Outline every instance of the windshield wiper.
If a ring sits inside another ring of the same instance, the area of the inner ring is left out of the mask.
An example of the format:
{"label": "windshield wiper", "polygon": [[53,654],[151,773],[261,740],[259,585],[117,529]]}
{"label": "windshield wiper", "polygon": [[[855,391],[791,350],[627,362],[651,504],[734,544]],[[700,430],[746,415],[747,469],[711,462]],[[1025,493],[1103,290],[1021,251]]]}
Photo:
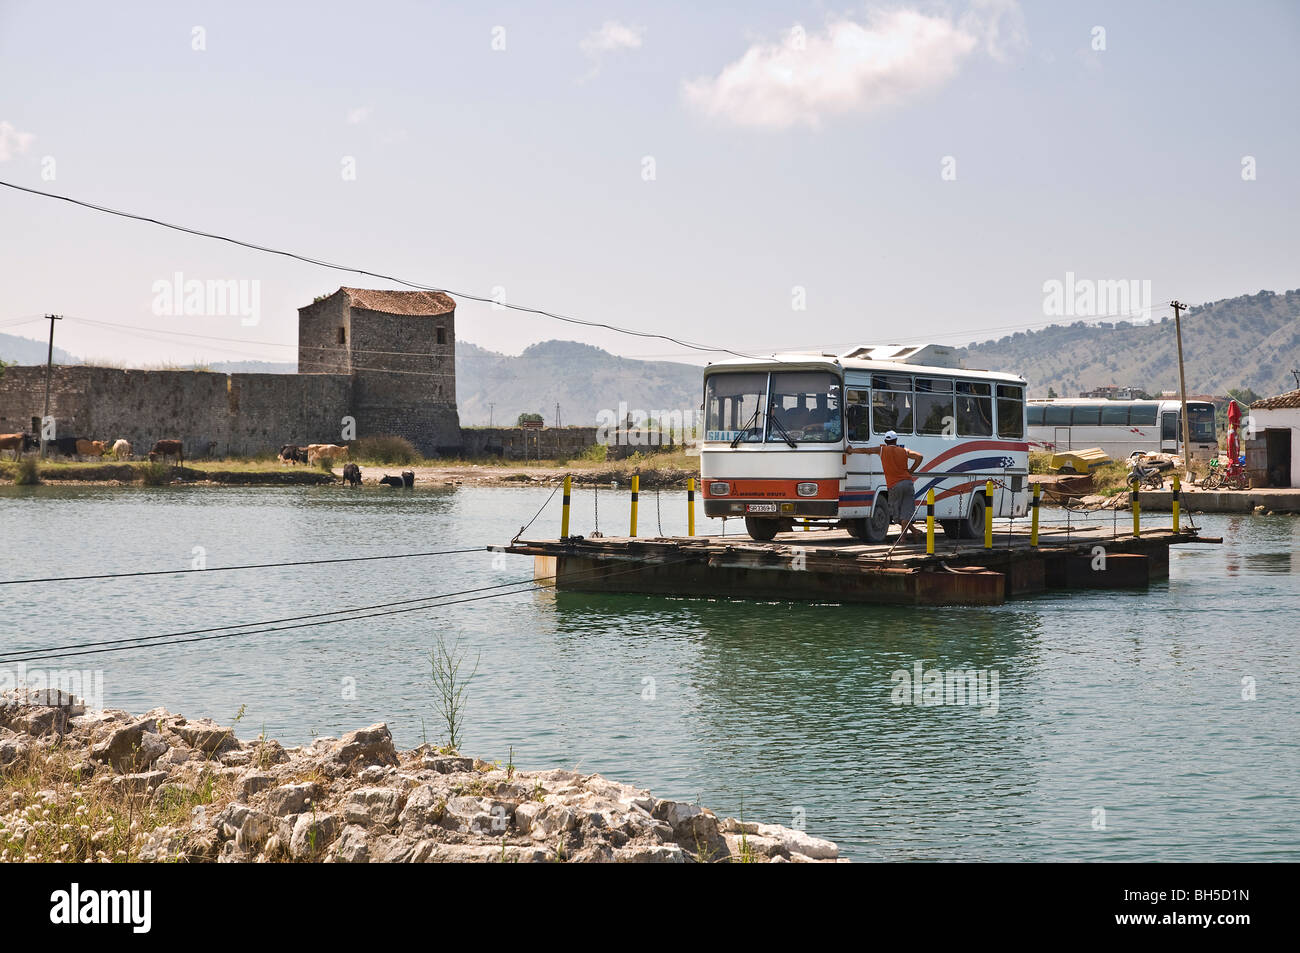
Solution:
{"label": "windshield wiper", "polygon": [[736,448],[744,436],[749,432],[759,416],[762,406],[761,404],[757,404],[754,413],[746,424],[737,434],[730,444],[730,448]]}
{"label": "windshield wiper", "polygon": [[781,435],[785,438],[785,442],[793,449],[797,449],[797,444],[786,429],[781,423],[774,409],[770,407],[768,414],[770,421],[774,424]]}

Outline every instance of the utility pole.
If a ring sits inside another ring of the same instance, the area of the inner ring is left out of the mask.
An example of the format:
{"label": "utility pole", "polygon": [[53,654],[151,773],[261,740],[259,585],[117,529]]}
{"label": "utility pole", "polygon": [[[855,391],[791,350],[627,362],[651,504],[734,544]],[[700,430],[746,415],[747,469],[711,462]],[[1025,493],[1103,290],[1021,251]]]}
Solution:
{"label": "utility pole", "polygon": [[555,418],[555,427],[558,429],[560,426],[560,406],[559,402],[556,403]]}
{"label": "utility pole", "polygon": [[1180,390],[1182,425],[1184,456],[1184,469],[1190,483],[1192,472],[1192,448],[1190,440],[1190,428],[1189,423],[1181,331],[1181,311],[1186,307],[1177,300],[1173,300],[1170,305],[1174,310]]}
{"label": "utility pole", "polygon": [[493,425],[494,403],[489,403],[489,427],[491,428]]}
{"label": "utility pole", "polygon": [[49,343],[47,357],[47,372],[45,386],[44,408],[41,423],[40,457],[44,460],[47,450],[47,443],[45,436],[47,430],[46,421],[49,416],[50,395],[52,372],[52,358],[55,321],[62,319],[62,315],[46,314],[46,319],[50,320]]}

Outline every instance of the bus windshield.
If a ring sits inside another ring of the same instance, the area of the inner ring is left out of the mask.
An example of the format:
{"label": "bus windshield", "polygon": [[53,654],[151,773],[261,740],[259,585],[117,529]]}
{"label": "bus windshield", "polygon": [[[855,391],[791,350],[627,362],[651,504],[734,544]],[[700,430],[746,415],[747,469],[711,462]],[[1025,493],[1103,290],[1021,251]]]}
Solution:
{"label": "bus windshield", "polygon": [[1194,404],[1188,403],[1188,416],[1190,439],[1195,443],[1215,443],[1215,416],[1213,406],[1208,404]]}
{"label": "bus windshield", "polygon": [[758,372],[741,372],[737,373],[717,373],[709,375],[706,382],[705,405],[705,441],[729,441],[737,439],[746,442],[762,442],[765,425],[763,410],[769,374]]}
{"label": "bus windshield", "polygon": [[839,442],[842,437],[841,386],[837,376],[828,372],[816,371],[776,372],[771,375],[767,442],[784,442],[788,439],[798,442]]}

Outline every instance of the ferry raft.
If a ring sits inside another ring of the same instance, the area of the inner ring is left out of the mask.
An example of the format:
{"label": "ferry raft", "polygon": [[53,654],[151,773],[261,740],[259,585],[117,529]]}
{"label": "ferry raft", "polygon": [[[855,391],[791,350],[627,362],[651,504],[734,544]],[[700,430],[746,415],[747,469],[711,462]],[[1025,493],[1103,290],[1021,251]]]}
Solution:
{"label": "ferry raft", "polygon": [[987,549],[978,541],[940,539],[929,554],[925,540],[865,543],[841,530],[793,531],[762,542],[740,536],[579,538],[517,541],[502,549],[508,553],[533,556],[535,582],[564,591],[647,594],[719,598],[926,605],[992,605],[1053,590],[1139,588],[1168,577],[1171,545],[1222,542],[1218,539],[1169,528],[1143,528],[1140,535],[1112,536],[1100,525],[1076,526],[1042,527],[1035,547],[1030,526],[996,528],[996,546]]}
{"label": "ferry raft", "polygon": [[[621,538],[570,536],[567,480],[560,538],[513,542],[504,551],[534,557],[536,581],[562,590],[740,598],[928,604],[990,605],[1051,589],[1131,587],[1168,577],[1170,545],[1215,541],[1181,529],[1176,501],[1171,527],[1142,530],[1135,500],[1132,534],[1120,535],[1117,521],[1108,535],[1100,525],[1039,528],[1039,492],[1029,481],[1025,380],[1013,374],[963,367],[952,348],[936,345],[857,347],[843,354],[804,352],[723,361],[704,368],[700,487],[705,516],[743,523],[747,536],[694,536],[694,485],[689,493],[688,536],[646,539],[636,534],[637,487],[634,480],[629,535]],[[891,540],[890,526],[913,521],[927,530],[923,539]],[[910,465],[899,473],[902,450]],[[893,476],[883,470],[887,451]]]}

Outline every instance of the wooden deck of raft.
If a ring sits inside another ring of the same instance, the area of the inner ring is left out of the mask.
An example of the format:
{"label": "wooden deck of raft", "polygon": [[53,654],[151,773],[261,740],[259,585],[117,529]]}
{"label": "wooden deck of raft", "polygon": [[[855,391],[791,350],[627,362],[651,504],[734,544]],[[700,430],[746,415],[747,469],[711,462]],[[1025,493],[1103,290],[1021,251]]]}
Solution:
{"label": "wooden deck of raft", "polygon": [[1108,525],[1042,527],[1037,548],[1031,547],[1028,527],[996,527],[993,549],[985,550],[982,540],[954,541],[937,532],[934,555],[926,555],[924,540],[870,544],[855,540],[842,530],[797,531],[780,534],[772,542],[757,542],[745,536],[571,538],[566,540],[518,540],[503,549],[509,553],[534,556],[535,579],[566,591],[631,593],[766,600],[802,600],[922,605],[999,605],[1005,600],[1053,590],[1143,587],[1168,576],[1170,545],[1193,543],[1221,543],[1221,539],[1157,528],[1143,529],[1141,537],[1112,534]]}

